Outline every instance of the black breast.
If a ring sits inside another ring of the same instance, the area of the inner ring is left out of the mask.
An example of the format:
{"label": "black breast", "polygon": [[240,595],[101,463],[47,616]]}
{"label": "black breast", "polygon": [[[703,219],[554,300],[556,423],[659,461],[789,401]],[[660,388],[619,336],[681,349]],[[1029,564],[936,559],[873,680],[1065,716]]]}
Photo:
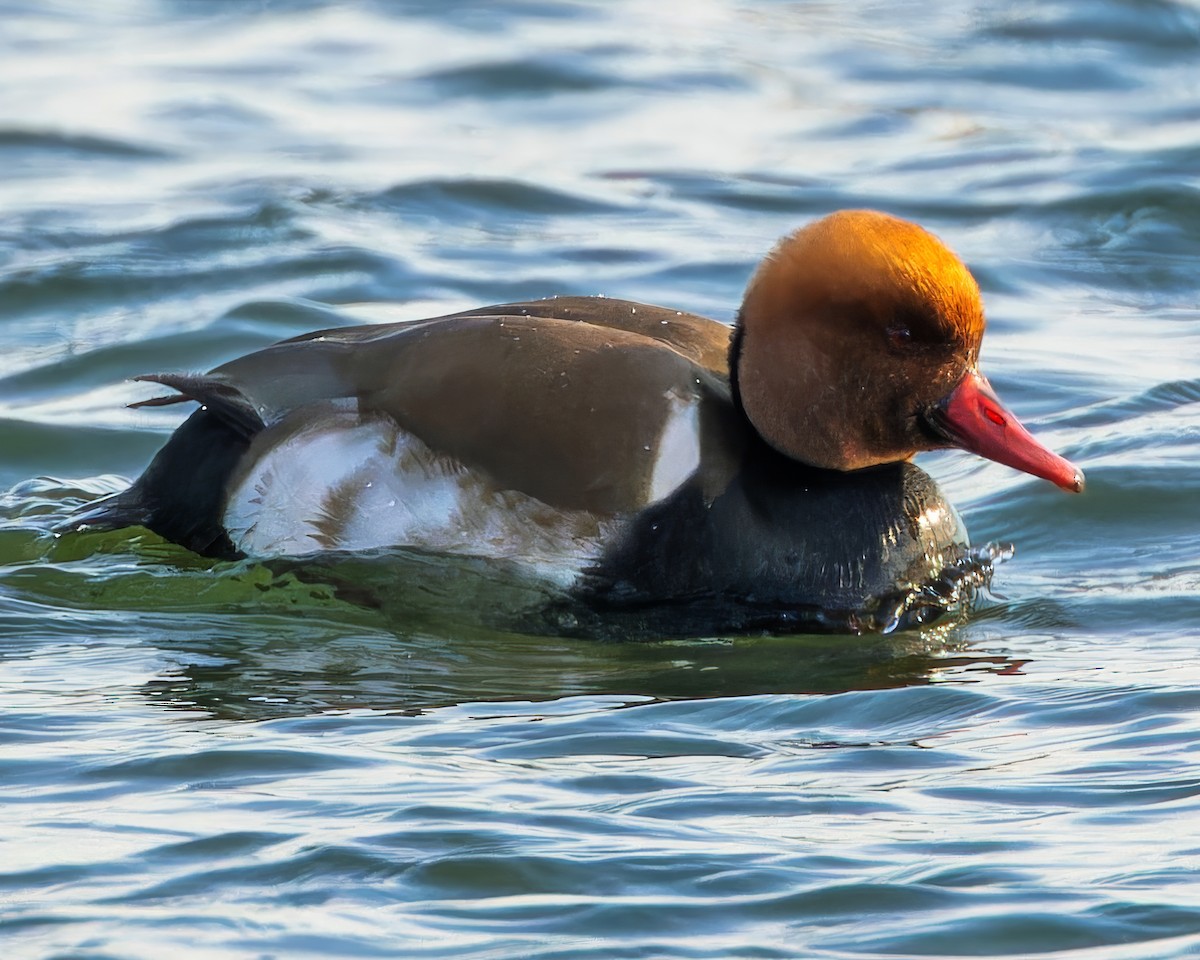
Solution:
{"label": "black breast", "polygon": [[702,630],[857,630],[882,601],[914,584],[928,581],[963,555],[966,539],[960,520],[929,475],[907,462],[850,473],[821,470],[800,465],[754,441],[725,490],[707,501],[699,485],[690,484],[638,517],[589,578],[587,606],[604,617],[618,616],[635,630],[680,635]]}

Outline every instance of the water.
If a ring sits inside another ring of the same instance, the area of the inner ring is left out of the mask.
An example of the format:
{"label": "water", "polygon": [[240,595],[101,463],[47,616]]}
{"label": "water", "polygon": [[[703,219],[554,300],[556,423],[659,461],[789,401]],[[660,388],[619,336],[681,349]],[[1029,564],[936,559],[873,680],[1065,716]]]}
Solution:
{"label": "water", "polygon": [[[1195,292],[1200,223],[1200,8],[1190,2],[800,4],[703,0],[687,4],[111,0],[93,5],[7,0],[0,9],[0,483],[0,920],[4,957],[834,958],[983,956],[1153,960],[1200,955],[1200,509],[1200,319]],[[173,412],[124,409],[147,392],[125,378],[155,370],[200,369],[303,330],[560,293],[619,295],[730,318],[752,265],[783,231],[840,206],[877,206],[932,227],[968,260],[985,289],[991,324],[982,359],[999,391],[1050,444],[1086,468],[1090,487],[1081,498],[957,452],[924,457],[978,541],[1014,540],[1018,555],[997,570],[993,597],[965,622],[884,638],[732,638],[616,645],[509,635],[476,614],[498,591],[479,571],[431,569],[386,617],[276,569],[214,563],[129,532],[53,540],[46,531],[76,503],[121,487],[178,421]]]}

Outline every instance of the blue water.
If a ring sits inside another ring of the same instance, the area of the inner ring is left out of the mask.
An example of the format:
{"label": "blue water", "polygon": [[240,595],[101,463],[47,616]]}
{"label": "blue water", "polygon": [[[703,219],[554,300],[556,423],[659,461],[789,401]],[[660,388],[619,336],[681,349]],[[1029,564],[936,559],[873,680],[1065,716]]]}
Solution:
{"label": "blue water", "polygon": [[[760,958],[1040,957],[1121,960],[1200,956],[1200,306],[1200,6],[1180,0],[936,3],[341,2],[244,0],[0,1],[0,750],[0,954],[6,958]],[[173,412],[124,408],[147,394],[133,374],[207,367],[275,340],[323,326],[434,315],[462,307],[556,294],[610,294],[731,318],[753,264],[784,231],[841,206],[873,206],[923,222],[963,255],[983,284],[991,322],[982,362],[1001,394],[1048,443],[1086,468],[1090,488],[1081,497],[957,452],[923,457],[979,541],[1016,542],[979,609],[938,629],[884,638],[783,637],[610,644],[506,634],[482,616],[509,588],[477,570],[431,565],[389,611],[359,608],[324,588],[251,563],[212,563],[138,532],[53,538],[49,529],[76,504],[124,485],[180,420]]]}

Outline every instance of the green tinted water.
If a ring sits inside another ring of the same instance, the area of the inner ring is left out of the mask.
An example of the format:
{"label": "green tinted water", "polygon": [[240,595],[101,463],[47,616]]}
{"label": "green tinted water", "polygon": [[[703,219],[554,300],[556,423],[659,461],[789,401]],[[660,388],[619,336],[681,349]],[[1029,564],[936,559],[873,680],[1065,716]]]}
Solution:
{"label": "green tinted water", "polygon": [[[1200,330],[1195,293],[1200,237],[1200,12],[1189,3],[911,5],[527,3],[122,2],[84,7],[17,0],[0,9],[0,490],[0,933],[6,957],[876,957],[955,956],[1165,958],[1199,953],[1200,509]],[[752,266],[780,233],[842,206],[876,206],[926,223],[965,256],[984,287],[991,323],[982,361],[1000,392],[1041,437],[1088,471],[1082,498],[958,453],[923,457],[979,541],[1015,540],[1019,553],[997,570],[994,596],[967,621],[893,638],[736,638],[612,645],[510,634],[487,617],[513,585],[427,559],[390,610],[365,609],[277,568],[207,562],[144,534],[52,537],[55,521],[139,471],[179,418],[123,406],[146,395],[130,375],[205,367],[303,330],[556,294],[614,294],[730,318]]]}

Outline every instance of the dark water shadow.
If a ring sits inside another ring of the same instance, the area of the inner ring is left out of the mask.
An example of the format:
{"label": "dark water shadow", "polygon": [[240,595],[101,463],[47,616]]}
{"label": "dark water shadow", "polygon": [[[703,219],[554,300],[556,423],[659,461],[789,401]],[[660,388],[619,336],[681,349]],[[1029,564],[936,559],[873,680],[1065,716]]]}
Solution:
{"label": "dark water shadow", "polygon": [[[192,717],[257,720],[356,710],[408,713],[452,705],[599,697],[632,702],[773,694],[824,694],[977,679],[981,672],[1004,673],[1013,667],[1006,659],[971,651],[961,609],[936,626],[885,635],[740,635],[736,632],[691,639],[662,639],[643,634],[638,641],[614,642],[532,633],[517,626],[526,612],[561,598],[552,588],[523,580],[498,564],[414,553],[389,559],[385,567],[392,589],[378,590],[379,566],[344,555],[326,564],[225,562],[203,559],[144,530],[52,536],[49,532],[70,507],[100,491],[46,479],[17,487],[5,497],[0,543],[0,594],[20,598],[30,637],[46,634],[46,625],[62,620],[76,632],[93,623],[97,637],[113,636],[136,650],[150,649],[161,670],[137,688],[137,696]],[[116,612],[121,626],[117,635],[110,630]]]}
{"label": "dark water shadow", "polygon": [[[1020,668],[1006,659],[963,649],[962,612],[942,625],[888,635],[721,635],[704,638],[611,642],[517,632],[505,626],[519,603],[531,597],[441,557],[422,570],[419,564],[405,569],[408,581],[374,609],[347,601],[330,588],[296,579],[290,571],[262,580],[262,566],[251,569],[265,604],[240,616],[206,617],[192,628],[159,635],[154,642],[177,666],[143,686],[142,694],[165,706],[222,719],[265,719],[359,709],[410,714],[445,706],[521,701],[540,702],[569,697],[598,697],[630,702],[775,694],[823,694],[921,685],[948,679],[969,682],[981,672],[1004,673]],[[291,613],[277,612],[290,594],[300,597]]]}
{"label": "dark water shadow", "polygon": [[141,687],[142,695],[166,708],[223,720],[261,720],[364,709],[410,715],[441,707],[478,704],[487,715],[500,703],[543,702],[568,697],[593,697],[635,702],[761,695],[817,695],[924,685],[941,679],[968,682],[982,674],[1017,674],[1023,664],[1000,656],[967,653],[948,655],[923,649],[933,645],[928,637],[878,638],[780,637],[604,646],[584,641],[497,637],[480,644],[467,637],[337,637],[314,649],[310,638],[291,640],[276,635],[258,638],[181,635],[161,642],[161,651],[176,662],[176,667]]}

